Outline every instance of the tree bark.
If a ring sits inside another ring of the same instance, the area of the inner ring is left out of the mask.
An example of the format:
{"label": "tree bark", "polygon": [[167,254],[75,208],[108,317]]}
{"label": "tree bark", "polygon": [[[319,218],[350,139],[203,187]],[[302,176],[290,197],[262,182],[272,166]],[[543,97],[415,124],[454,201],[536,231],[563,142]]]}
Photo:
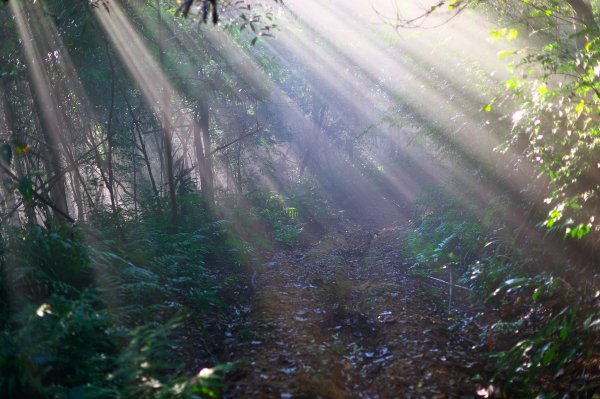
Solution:
{"label": "tree bark", "polygon": [[[131,105],[124,93],[123,97],[127,107],[129,114],[133,121],[134,127],[137,132],[140,144],[139,149],[141,152],[144,159],[151,184],[153,192],[154,193],[157,206],[157,209],[160,210],[161,206],[160,197],[157,185],[154,177],[143,137],[142,130],[139,121],[135,115],[131,106]],[[135,136],[133,140],[135,146]]]}
{"label": "tree bark", "polygon": [[108,42],[105,36],[105,47],[109,66],[111,73],[111,79],[110,100],[109,111],[107,119],[107,184],[107,188],[109,192],[112,212],[115,216],[117,213],[117,209],[116,196],[114,182],[113,153],[112,127],[115,99],[115,94],[116,76],[112,59],[108,45]]}
{"label": "tree bark", "polygon": [[[15,110],[9,96],[9,88],[4,78],[0,78],[0,108],[3,112],[6,126],[10,137],[13,142],[21,142],[25,144],[18,133],[17,119]],[[31,203],[25,201],[24,206],[26,219],[28,224],[33,224],[35,220],[35,211]],[[25,175],[25,167],[19,157],[14,157],[13,162],[17,178],[20,179]],[[17,207],[17,200],[12,193],[11,195],[12,205]],[[16,223],[17,221],[18,212],[14,212],[11,222]]]}
{"label": "tree bark", "polygon": [[598,25],[594,17],[593,12],[591,5],[584,0],[566,0],[568,4],[572,7],[576,14],[577,18],[581,23],[585,25],[587,29],[594,31],[598,29]]}
{"label": "tree bark", "polygon": [[[164,152],[166,168],[166,177],[169,193],[171,216],[172,220],[177,220],[177,208],[176,187],[173,166],[173,158],[172,127],[169,112],[169,87],[162,87],[161,120],[162,118],[163,136]],[[156,4],[158,20],[158,34],[159,60],[162,74],[166,77],[165,60],[164,29],[160,4],[160,0],[156,0]]]}
{"label": "tree bark", "polygon": [[194,141],[201,182],[201,192],[206,204],[209,208],[214,206],[214,179],[212,161],[212,156],[209,126],[209,108],[207,104],[203,99],[198,102],[198,116],[197,123],[194,124]]}
{"label": "tree bark", "polygon": [[[63,164],[59,142],[58,135],[62,134],[56,119],[58,112],[49,93],[42,93],[46,88],[39,87],[35,82],[34,72],[31,71],[32,63],[28,62],[28,80],[33,102],[33,106],[34,112],[39,122],[39,126],[45,143],[51,169],[48,172],[50,176],[49,180],[53,181],[49,188],[49,196],[52,203],[60,211],[54,212],[54,216],[60,220],[66,220],[64,216],[69,214],[66,192],[66,181],[63,171]],[[38,64],[41,59],[37,58]]]}
{"label": "tree bark", "polygon": [[55,100],[52,96],[51,86],[44,65],[44,59],[35,46],[36,41],[28,23],[28,17],[19,3],[15,2],[13,7],[24,52],[27,69],[27,79],[33,102],[34,113],[39,122],[39,125],[49,160],[48,164],[50,169],[48,172],[53,183],[48,189],[54,217],[65,222],[70,219],[67,203],[66,188],[66,181],[63,172],[59,137],[62,133],[58,119],[59,114]]}

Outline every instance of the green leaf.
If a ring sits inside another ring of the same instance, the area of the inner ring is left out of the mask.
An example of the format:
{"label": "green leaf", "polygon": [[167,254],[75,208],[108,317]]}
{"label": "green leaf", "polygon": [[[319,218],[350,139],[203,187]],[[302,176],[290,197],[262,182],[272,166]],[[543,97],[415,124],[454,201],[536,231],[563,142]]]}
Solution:
{"label": "green leaf", "polygon": [[517,90],[521,82],[515,77],[509,79],[505,82],[507,88],[514,91]]}
{"label": "green leaf", "polygon": [[30,201],[32,200],[33,196],[33,190],[32,183],[28,176],[24,176],[20,181],[18,185],[18,189],[21,194],[25,200]]}
{"label": "green leaf", "polygon": [[570,234],[572,238],[578,237],[576,238],[580,239],[591,231],[591,227],[589,225],[585,225],[582,223],[577,226],[571,229],[567,227],[566,234]]}
{"label": "green leaf", "polygon": [[1,147],[0,151],[0,155],[3,161],[10,166],[11,163],[13,158],[13,154],[11,146],[9,144],[5,144]]}
{"label": "green leaf", "polygon": [[461,5],[461,1],[459,0],[450,0],[448,7],[449,10],[453,10]]}
{"label": "green leaf", "polygon": [[540,287],[537,287],[534,291],[532,295],[532,301],[536,302],[538,298],[542,291]]}
{"label": "green leaf", "polygon": [[545,366],[549,365],[552,361],[555,355],[556,351],[556,347],[557,346],[552,343],[549,344],[548,343],[544,349],[543,359],[542,361]]}
{"label": "green leaf", "polygon": [[501,37],[507,34],[507,29],[505,28],[502,29],[496,30],[492,30],[489,32],[492,37],[492,40],[497,40]]}
{"label": "green leaf", "polygon": [[571,322],[570,322],[563,326],[562,326],[559,332],[559,334],[561,341],[565,341],[568,337],[571,327]]}
{"label": "green leaf", "polygon": [[498,53],[497,55],[499,60],[501,60],[508,56],[513,55],[517,53],[516,51],[503,50],[499,52]]}
{"label": "green leaf", "polygon": [[20,142],[15,142],[15,151],[18,156],[22,156],[26,155],[29,151],[29,147],[25,144]]}
{"label": "green leaf", "polygon": [[577,116],[580,116],[584,109],[585,104],[584,100],[581,100],[579,104],[576,106],[575,110],[577,114]]}

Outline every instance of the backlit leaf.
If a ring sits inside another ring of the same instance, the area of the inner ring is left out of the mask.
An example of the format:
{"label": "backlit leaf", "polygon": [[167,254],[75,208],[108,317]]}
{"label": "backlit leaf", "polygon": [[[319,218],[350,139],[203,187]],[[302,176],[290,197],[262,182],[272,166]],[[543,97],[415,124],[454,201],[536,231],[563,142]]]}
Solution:
{"label": "backlit leaf", "polygon": [[32,200],[33,196],[33,190],[32,183],[28,176],[24,176],[20,181],[18,185],[18,190],[25,200],[30,201]]}
{"label": "backlit leaf", "polygon": [[12,161],[13,157],[13,154],[11,146],[9,144],[5,144],[1,147],[0,151],[0,155],[2,159],[6,164],[10,165]]}

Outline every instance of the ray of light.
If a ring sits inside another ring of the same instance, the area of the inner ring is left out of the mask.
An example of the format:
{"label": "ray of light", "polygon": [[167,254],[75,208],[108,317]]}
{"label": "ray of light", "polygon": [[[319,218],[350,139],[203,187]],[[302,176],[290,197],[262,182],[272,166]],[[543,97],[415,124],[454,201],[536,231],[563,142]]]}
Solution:
{"label": "ray of light", "polygon": [[[348,19],[332,13],[324,7],[333,7],[328,2],[326,6],[321,2],[307,1],[302,3],[290,2],[289,5],[303,18],[320,37],[332,43],[352,43],[343,47],[331,45],[361,66],[362,71],[376,75],[375,71],[389,70],[395,76],[382,84],[389,93],[398,92],[405,96],[407,103],[412,104],[410,110],[424,122],[451,118],[457,116],[468,124],[469,128],[464,130],[470,134],[456,134],[451,131],[442,132],[444,140],[448,141],[465,156],[472,159],[472,165],[487,165],[491,163],[490,150],[500,143],[498,139],[486,133],[476,134],[485,131],[485,127],[475,119],[465,114],[464,110],[454,101],[449,101],[441,89],[430,86],[437,79],[429,79],[422,73],[418,73],[400,64],[378,48],[365,32],[360,32],[361,23],[356,21],[349,25]],[[479,48],[484,54],[491,55],[493,51],[475,42],[485,36],[487,31],[474,24],[467,24],[470,29],[463,29],[464,33],[459,34],[451,41],[443,41],[444,45],[449,44],[451,50],[458,45],[479,56]],[[420,52],[412,50],[414,57],[419,57],[419,63],[427,62],[441,70],[449,65],[439,64],[437,57],[445,62],[445,57],[437,52],[429,55],[421,47]],[[456,72],[454,76],[447,74],[447,79],[461,81],[460,73]],[[304,46],[297,46],[296,54],[305,49],[311,39],[305,39]],[[324,78],[337,79],[339,75],[323,72]],[[327,57],[341,59],[329,52],[315,59]],[[463,94],[463,102],[473,95],[473,91]],[[296,35],[288,41],[293,42],[304,40]],[[486,192],[475,185],[473,188],[484,196]],[[516,181],[509,182],[513,188],[519,187]],[[520,177],[530,177],[532,173],[522,173]],[[415,47],[410,45],[400,47],[401,49]],[[331,69],[343,69],[342,64]],[[320,68],[314,68],[314,73],[318,74]],[[287,43],[286,49],[295,49]],[[478,137],[475,142],[472,137]],[[300,36],[307,34],[303,31]],[[480,34],[475,36],[474,31]]]}
{"label": "ray of light", "polygon": [[[262,93],[260,96],[264,97],[266,92],[270,91],[274,93],[271,97],[271,101],[276,104],[285,104],[292,105],[292,99],[280,89],[276,90],[268,87],[273,85],[268,76],[261,71],[260,67],[236,46],[232,44],[228,36],[222,32],[212,30],[208,30],[205,34],[212,46],[219,50],[220,56],[226,60],[229,66],[241,75],[243,79],[253,87],[255,92]],[[293,115],[286,114],[284,117],[290,125],[295,126],[296,138],[297,152],[305,153],[312,143],[316,141],[318,133],[316,127],[305,116],[303,111],[300,111],[299,107],[294,106],[295,110],[291,114]],[[343,93],[344,95],[337,97],[340,99],[355,97],[358,93]],[[415,195],[408,196],[408,185],[404,184],[399,186],[411,200]],[[356,111],[372,109],[362,102],[361,107],[356,107]],[[370,120],[374,119],[375,114],[369,114]],[[193,40],[187,41],[186,39],[186,43],[193,43]],[[363,114],[363,119],[367,119]],[[368,181],[364,182],[368,185]]]}
{"label": "ray of light", "polygon": [[[317,140],[320,133],[319,128],[312,119],[308,117],[298,104],[287,94],[285,88],[281,87],[270,80],[269,76],[263,71],[256,61],[244,54],[243,50],[231,42],[230,38],[225,33],[217,31],[211,31],[207,34],[207,38],[214,47],[219,49],[221,54],[230,65],[243,66],[242,70],[246,81],[252,81],[257,87],[269,87],[270,93],[269,102],[273,110],[279,114],[279,118],[286,121],[286,125],[294,132],[293,144],[295,149],[294,154],[291,156],[296,164],[300,164],[302,156],[312,145]],[[369,180],[361,177],[357,171],[356,176],[360,181],[356,186],[368,192],[375,192],[374,188]],[[267,178],[269,186],[277,192],[281,186],[275,177]]]}
{"label": "ray of light", "polygon": [[[337,11],[332,5],[324,6],[318,2],[306,1],[295,11],[310,25],[310,29],[286,19],[284,31],[275,42],[266,44],[268,51],[291,68],[298,59],[302,60],[316,82],[315,93],[326,103],[343,114],[349,112],[359,121],[372,123],[383,113],[395,107],[398,99],[393,93],[400,93],[412,112],[424,123],[436,123],[440,119],[460,118],[466,120],[459,129],[474,131],[482,128],[479,121],[465,115],[461,108],[466,104],[472,105],[473,92],[462,93],[461,103],[447,98],[449,91],[436,88],[420,66],[429,64],[428,71],[441,70],[442,79],[451,80],[454,74],[444,73],[441,63],[446,62],[448,58],[435,52],[423,55],[418,52],[424,41],[414,40],[391,55],[386,52],[373,36],[365,32],[361,24],[346,18],[336,18],[338,14],[347,15],[349,10]],[[288,105],[277,109],[296,133],[297,154],[305,153],[320,134],[319,130],[287,93],[285,87],[276,87],[256,63],[221,31],[208,29],[205,33],[208,40],[233,69],[237,71],[245,81],[264,97],[270,92],[272,103]],[[160,87],[170,87],[145,47],[121,11],[117,10],[118,27],[114,21],[106,21],[107,31],[121,32],[112,39],[128,67],[142,88],[147,101],[152,104],[160,104]],[[440,133],[459,150],[472,158],[472,165],[485,164],[490,160],[487,151],[499,142],[489,135],[483,135],[474,144],[469,135],[449,131]],[[407,199],[413,199],[418,183],[411,176],[411,171],[395,170],[384,177]],[[456,38],[440,40],[434,45],[455,49],[460,42],[473,43],[477,40],[472,31],[484,32],[474,23],[463,30]],[[434,178],[445,171],[435,171],[430,160],[423,159],[422,152],[407,147],[403,149],[404,155],[414,160],[414,165]],[[403,50],[420,63],[416,66],[404,63],[395,58]],[[399,143],[403,141],[394,137],[394,129],[379,125],[380,130]],[[150,61],[143,71],[138,64],[141,59]],[[122,37],[134,38],[123,43]],[[489,54],[493,50],[482,48]]]}
{"label": "ray of light", "polygon": [[[30,89],[44,137],[45,142],[48,148],[49,165],[46,169],[54,171],[53,180],[48,187],[55,205],[63,212],[68,213],[66,186],[63,171],[61,144],[66,150],[66,140],[60,127],[65,125],[61,118],[61,113],[58,106],[59,102],[55,97],[45,66],[45,59],[43,55],[44,50],[39,38],[35,35],[29,22],[29,18],[26,14],[25,4],[21,2],[11,2],[10,7],[15,19],[17,29],[22,45],[28,70],[28,75]],[[55,55],[46,53],[47,58]],[[42,23],[46,22],[42,19]]]}
{"label": "ray of light", "polygon": [[[54,153],[50,152],[50,162],[58,162],[52,167],[59,176],[49,183],[51,192],[61,193],[71,202],[80,186],[85,187],[85,182],[80,173],[80,161],[75,146],[76,132],[82,130],[86,133],[94,129],[94,125],[100,124],[67,49],[61,39],[58,28],[50,16],[43,11],[40,5],[16,1],[10,3],[23,48],[28,72],[31,95],[39,98],[34,98],[35,108],[38,109],[39,124],[44,135],[44,143],[53,149]],[[94,269],[95,280],[106,289],[103,295],[108,305],[113,303],[110,284],[105,284],[105,276]],[[76,202],[77,214],[83,222],[84,211],[81,200]],[[71,187],[64,180],[67,175],[71,177]],[[60,157],[60,163],[51,157]],[[68,165],[62,165],[63,156]],[[51,199],[56,202],[57,193]],[[88,198],[91,204],[93,198]],[[69,209],[74,210],[74,204]],[[57,71],[50,71],[53,67]],[[35,21],[34,27],[31,21]]]}
{"label": "ray of light", "polygon": [[[194,129],[199,129],[198,121],[191,117],[188,106],[167,76],[160,61],[165,62],[163,53],[155,57],[123,10],[118,0],[110,3],[109,11],[101,8],[96,9],[95,14],[103,29],[132,78],[140,88],[142,94],[148,106],[155,111],[155,115],[162,126],[162,131],[165,145],[172,145],[170,153],[173,160],[178,156],[185,157],[182,153],[183,143],[189,140],[189,134]],[[175,115],[179,118],[178,124],[190,127],[184,136],[172,122]],[[162,46],[168,46],[163,37],[159,37]],[[163,21],[154,29],[164,29]],[[196,172],[202,174],[201,165],[197,165]],[[160,149],[160,143],[156,145]]]}
{"label": "ray of light", "polygon": [[[30,36],[30,46],[35,46],[34,50],[25,48],[26,59],[33,59],[30,70],[34,76],[38,76],[35,90],[45,107],[51,115],[51,120],[45,123],[45,130],[55,131],[52,135],[61,145],[61,151],[68,162],[63,174],[70,177],[71,184],[67,186],[71,198],[85,195],[90,205],[95,202],[86,187],[85,180],[80,171],[80,162],[75,145],[76,141],[84,141],[89,145],[90,151],[99,155],[105,145],[106,139],[95,137],[96,133],[105,122],[98,118],[80,79],[79,74],[72,61],[68,50],[62,42],[57,26],[49,15],[43,12],[39,5],[24,3],[20,7],[26,7],[31,19],[36,21],[36,32],[34,36]],[[69,78],[54,79],[50,82],[44,63],[57,68],[60,76]],[[21,29],[33,34],[28,21],[22,18],[24,9],[17,10],[21,15],[16,18]],[[77,207],[77,216],[81,221],[85,218],[84,205],[85,201],[80,197],[75,203]],[[101,190],[103,198],[107,198],[109,190],[106,185]],[[47,60],[31,58],[40,56],[45,53]],[[118,190],[113,189],[113,193],[118,202]],[[101,171],[95,171],[105,179]],[[48,102],[48,98],[52,98],[52,102]],[[84,194],[78,193],[83,190]]]}
{"label": "ray of light", "polygon": [[[393,102],[385,97],[377,87],[381,84],[357,75],[360,71],[356,71],[356,67],[352,65],[347,57],[336,56],[334,49],[327,52],[310,42],[316,40],[310,35],[304,32],[298,37],[278,37],[278,41],[269,48],[278,47],[274,51],[290,68],[294,68],[294,64],[298,59],[307,64],[306,68],[311,72],[311,80],[316,76],[317,83],[315,90],[322,98],[333,98],[346,104],[346,110],[339,111],[348,115],[348,108],[353,116],[359,116],[358,121],[371,123],[378,118],[376,110],[380,113],[392,106]],[[398,182],[396,186],[399,192],[403,192],[408,199],[414,199],[416,193],[409,193],[407,189],[411,185],[405,184],[410,173],[406,172],[405,181]],[[432,162],[424,162],[422,154],[412,154],[416,158],[419,169],[432,171]],[[336,73],[336,71],[350,71],[350,73]],[[411,153],[411,148],[407,148],[404,152]],[[336,103],[331,106],[336,108]],[[329,81],[334,83],[329,85]]]}
{"label": "ray of light", "polygon": [[100,8],[95,9],[95,14],[110,41],[133,78],[140,88],[145,99],[150,107],[164,106],[162,98],[163,89],[170,92],[174,91],[160,67],[157,61],[124,13],[118,1],[110,3],[110,11]]}

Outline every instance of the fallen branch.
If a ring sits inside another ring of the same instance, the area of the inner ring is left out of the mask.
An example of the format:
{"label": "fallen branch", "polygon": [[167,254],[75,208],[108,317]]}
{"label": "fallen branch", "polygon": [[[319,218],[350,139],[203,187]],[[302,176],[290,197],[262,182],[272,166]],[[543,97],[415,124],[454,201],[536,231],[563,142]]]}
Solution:
{"label": "fallen branch", "polygon": [[466,290],[470,292],[472,291],[472,289],[459,285],[451,283],[441,279],[430,276],[422,276],[433,280],[434,280],[438,282],[444,283],[444,284],[452,286]]}

